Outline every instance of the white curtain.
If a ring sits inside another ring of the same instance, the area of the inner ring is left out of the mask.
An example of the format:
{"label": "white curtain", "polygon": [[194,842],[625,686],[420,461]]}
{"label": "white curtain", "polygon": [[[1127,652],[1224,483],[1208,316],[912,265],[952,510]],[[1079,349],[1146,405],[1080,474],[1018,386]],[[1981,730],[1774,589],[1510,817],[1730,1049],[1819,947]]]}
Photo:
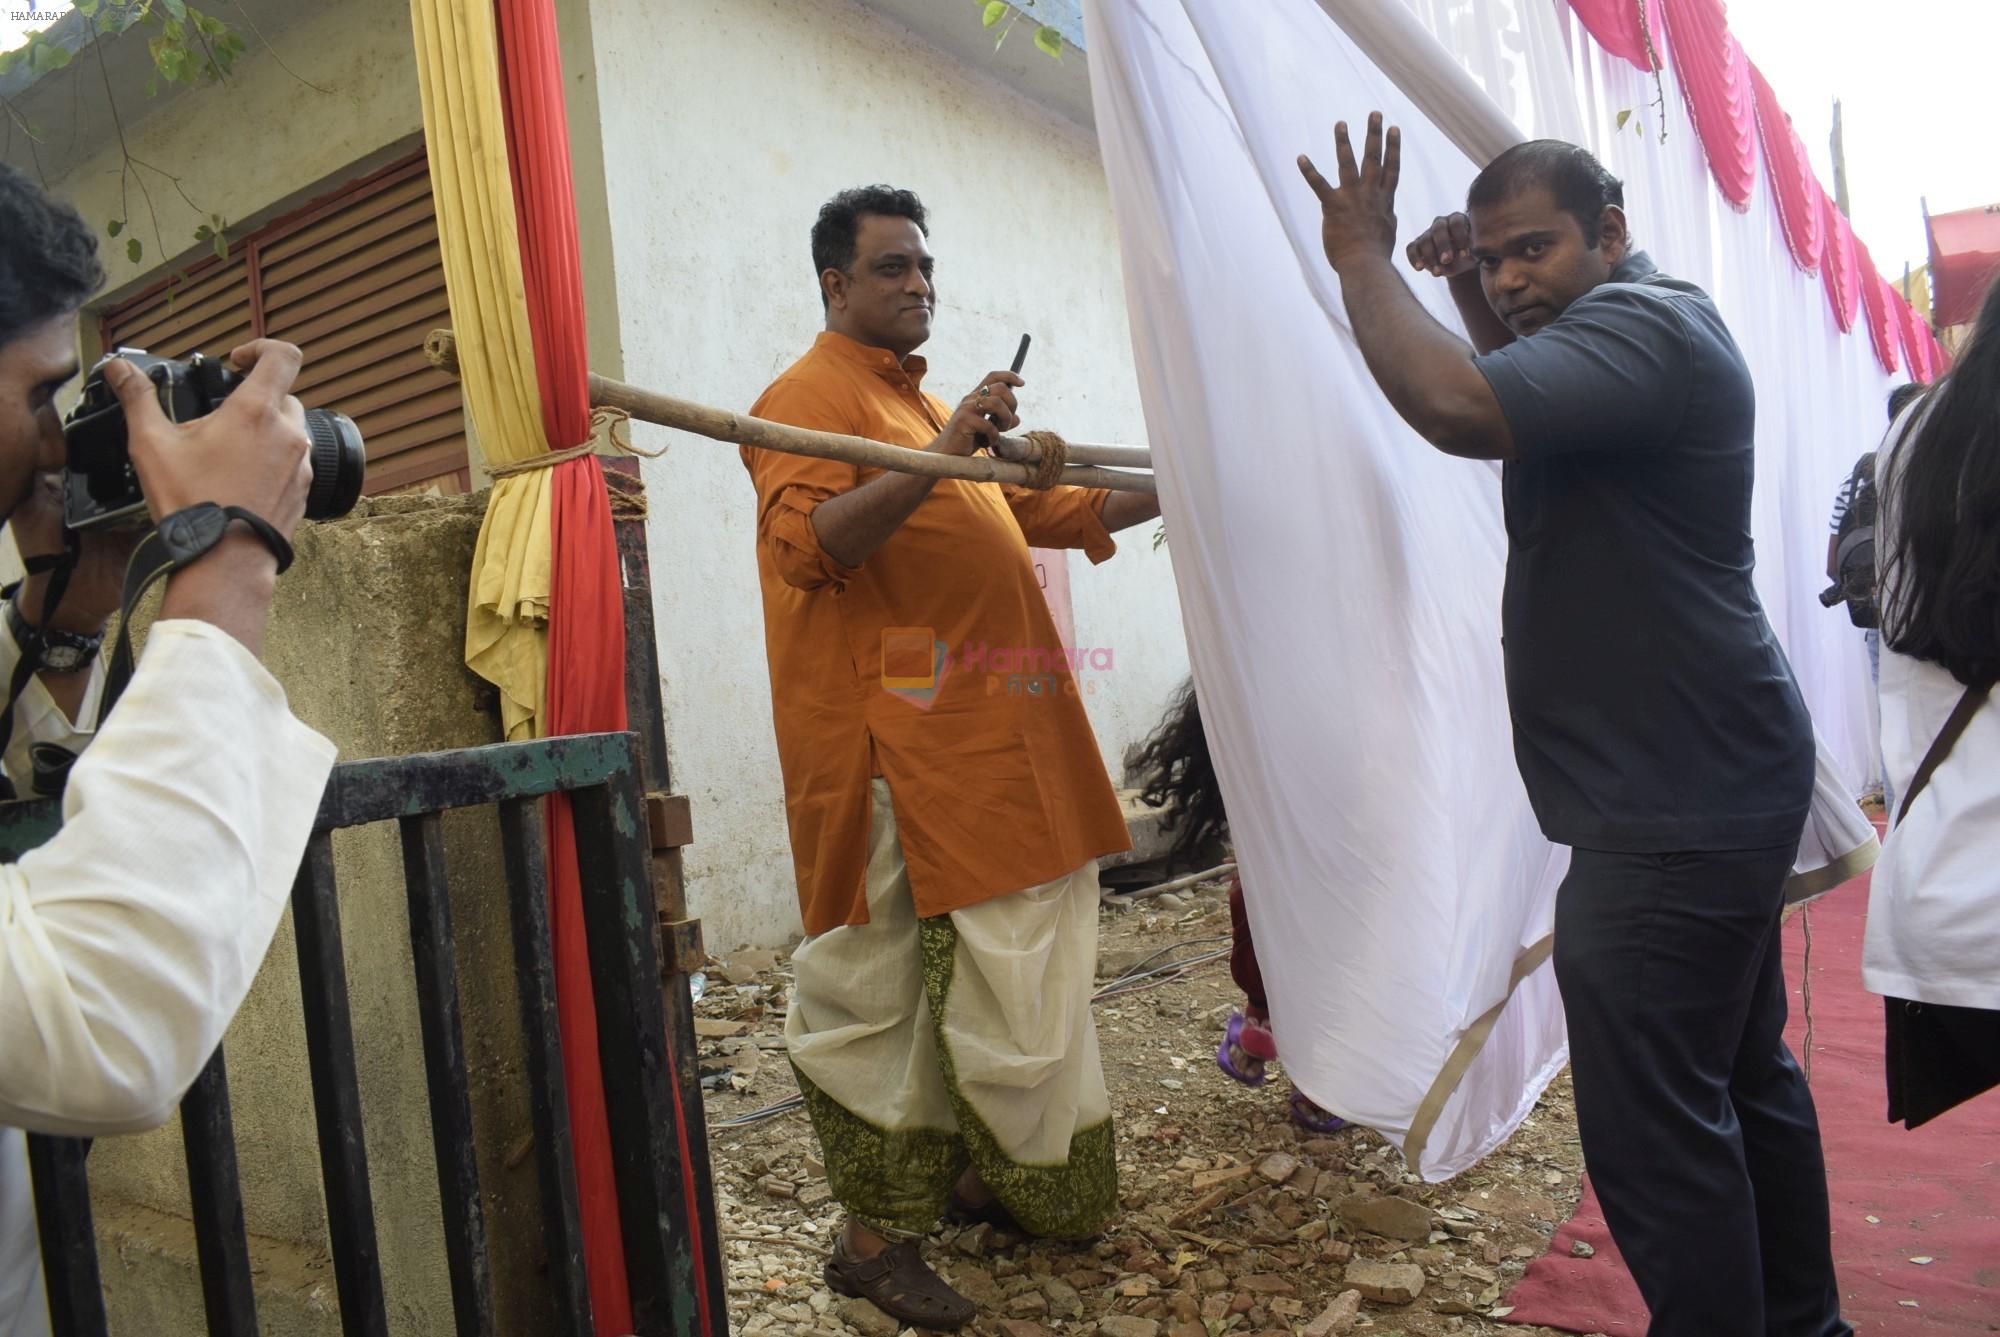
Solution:
{"label": "white curtain", "polygon": [[[1876,447],[1887,427],[1886,395],[1910,375],[1883,373],[1863,323],[1844,334],[1834,319],[1819,275],[1800,272],[1788,252],[1759,157],[1759,177],[1746,209],[1739,213],[1715,190],[1671,67],[1658,81],[1597,47],[1561,0],[1472,0],[1481,22],[1464,21],[1465,0],[1402,0],[1448,54],[1530,135],[1560,137],[1589,146],[1623,182],[1636,240],[1666,272],[1699,284],[1714,296],[1749,363],[1758,390],[1758,474],[1753,517],[1759,594],[1800,680],[1822,741],[1844,772],[1858,782],[1880,780],[1877,722],[1864,642],[1842,610],[1820,606],[1829,519],[1835,494],[1861,453]],[[1324,0],[1329,10],[1372,8],[1372,0]],[[1539,73],[1532,79],[1511,72],[1523,64]],[[1621,110],[1634,113],[1621,132],[1616,123]],[[1664,91],[1664,119],[1653,104]]]}
{"label": "white curtain", "polygon": [[[1122,242],[1136,359],[1204,717],[1224,786],[1284,1067],[1314,1101],[1397,1140],[1419,1173],[1435,1180],[1463,1170],[1506,1138],[1566,1059],[1562,1011],[1544,954],[1566,852],[1541,839],[1515,770],[1501,673],[1498,616],[1504,547],[1496,469],[1442,457],[1402,425],[1365,371],[1319,243],[1317,205],[1292,163],[1300,150],[1331,167],[1331,123],[1381,109],[1405,130],[1400,212],[1405,233],[1459,206],[1477,163],[1460,146],[1513,127],[1584,138],[1637,95],[1641,80],[1565,48],[1565,22],[1546,0],[1474,0],[1496,22],[1436,29],[1495,105],[1467,105],[1451,60],[1422,27],[1387,20],[1374,0],[1096,0],[1086,6],[1096,118]],[[1849,759],[1866,747],[1865,662],[1814,599],[1834,485],[1861,448],[1852,414],[1887,388],[1862,339],[1818,337],[1827,308],[1814,279],[1795,274],[1760,198],[1746,219],[1717,202],[1669,86],[1674,140],[1612,148],[1613,169],[1629,174],[1636,232],[1666,270],[1715,286],[1757,372],[1764,409],[1756,518],[1762,589],[1830,741]],[[1438,318],[1456,324],[1443,284],[1419,278],[1415,289]],[[1406,0],[1420,25],[1464,7]]]}

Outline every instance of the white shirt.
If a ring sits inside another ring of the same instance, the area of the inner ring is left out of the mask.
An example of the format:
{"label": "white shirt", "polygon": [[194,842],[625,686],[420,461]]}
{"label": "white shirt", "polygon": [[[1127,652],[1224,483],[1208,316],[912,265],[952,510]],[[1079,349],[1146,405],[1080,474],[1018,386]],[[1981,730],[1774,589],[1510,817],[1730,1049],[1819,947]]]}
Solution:
{"label": "white shirt", "polygon": [[[1863,960],[1865,986],[1877,994],[1949,1006],[2000,1010],[2000,827],[2000,694],[1990,696],[1911,806],[1907,818],[1893,825],[1874,873]],[[1884,639],[1880,660],[1881,739],[1885,768],[1898,795],[1908,793],[1915,773],[1965,689],[1942,667],[1895,652]],[[1896,457],[1922,400],[1898,422],[1880,460],[1885,503]],[[1886,504],[1878,514],[1878,554],[1893,553],[1893,515]],[[1884,587],[1885,605],[1895,592]]]}
{"label": "white shirt", "polygon": [[[0,1138],[0,1337],[23,1337],[48,1330],[21,1129],[82,1137],[132,1132],[163,1124],[207,1060],[248,991],[280,920],[335,756],[333,745],[291,715],[282,688],[237,640],[207,622],[157,622],[123,700],[69,773],[61,833],[14,865],[0,865],[0,1124],[9,1126]],[[7,770],[27,782],[15,764],[31,740],[77,746],[90,737],[74,729],[35,679],[18,706]],[[0,685],[10,679],[19,651],[0,626]]]}

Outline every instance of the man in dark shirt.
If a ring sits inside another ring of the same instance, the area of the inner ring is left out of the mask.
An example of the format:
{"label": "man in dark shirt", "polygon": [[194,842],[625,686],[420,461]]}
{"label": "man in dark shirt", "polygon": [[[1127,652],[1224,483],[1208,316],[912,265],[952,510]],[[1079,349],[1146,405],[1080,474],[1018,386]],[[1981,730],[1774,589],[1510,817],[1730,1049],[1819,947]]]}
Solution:
{"label": "man in dark shirt", "polygon": [[1544,833],[1574,850],[1556,906],[1555,966],[1569,1021],[1573,1072],[1585,1158],[1614,1235],[1652,1312],[1652,1337],[1835,1337],[1852,1332],[1838,1313],[1822,1152],[1812,1098],[1782,1038],[1787,1007],[1779,935],[1783,893],[1812,795],[1815,753],[1807,711],[1752,586],[1753,382],[1712,300],[1630,248],[1620,186],[1584,149],[1547,140],[1519,146],[1498,158],[1472,184],[1466,213],[1440,219],[1406,251],[1413,268],[1447,278],[1476,349],[1431,318],[1393,266],[1399,135],[1374,116],[1358,163],[1343,125],[1336,130],[1340,185],[1330,186],[1303,156],[1299,166],[1321,201],[1324,246],[1369,370],[1398,412],[1435,447],[1459,457],[1501,460],[1509,553],[1501,629],[1518,764]]}

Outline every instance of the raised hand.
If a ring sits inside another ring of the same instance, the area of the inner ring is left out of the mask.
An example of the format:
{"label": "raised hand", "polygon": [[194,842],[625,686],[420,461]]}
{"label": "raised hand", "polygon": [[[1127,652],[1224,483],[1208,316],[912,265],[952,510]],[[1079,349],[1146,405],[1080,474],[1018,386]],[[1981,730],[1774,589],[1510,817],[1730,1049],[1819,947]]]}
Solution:
{"label": "raised hand", "polygon": [[1345,121],[1335,126],[1339,186],[1330,185],[1303,153],[1296,161],[1303,176],[1316,195],[1322,208],[1322,243],[1328,259],[1337,271],[1355,259],[1373,256],[1385,258],[1393,254],[1398,231],[1393,206],[1400,172],[1400,130],[1389,126],[1385,136],[1382,113],[1374,112],[1369,116],[1367,133],[1360,160],[1356,161]]}
{"label": "raised hand", "polygon": [[1478,263],[1471,253],[1470,221],[1467,215],[1461,212],[1437,217],[1429,229],[1418,234],[1406,249],[1407,258],[1414,269],[1438,277],[1449,279],[1474,270]]}

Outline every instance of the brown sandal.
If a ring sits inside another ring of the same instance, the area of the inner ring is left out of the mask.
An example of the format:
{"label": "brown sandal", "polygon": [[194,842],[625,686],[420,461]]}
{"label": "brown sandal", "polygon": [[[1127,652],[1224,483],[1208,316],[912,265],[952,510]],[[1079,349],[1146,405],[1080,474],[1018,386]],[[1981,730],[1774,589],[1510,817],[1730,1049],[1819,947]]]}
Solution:
{"label": "brown sandal", "polygon": [[874,1259],[856,1260],[848,1254],[842,1241],[836,1241],[833,1255],[825,1265],[823,1276],[829,1287],[837,1293],[868,1300],[893,1319],[906,1324],[936,1330],[954,1330],[973,1320],[977,1306],[953,1289],[921,1260],[914,1242],[894,1243]]}

